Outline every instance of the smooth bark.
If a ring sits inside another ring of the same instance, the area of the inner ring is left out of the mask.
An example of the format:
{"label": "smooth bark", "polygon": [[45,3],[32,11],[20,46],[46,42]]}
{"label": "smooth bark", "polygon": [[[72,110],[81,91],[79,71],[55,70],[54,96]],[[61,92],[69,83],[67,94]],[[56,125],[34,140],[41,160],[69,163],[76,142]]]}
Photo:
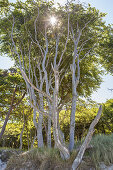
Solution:
{"label": "smooth bark", "polygon": [[79,30],[77,30],[76,34],[78,34],[76,38],[75,40],[75,38],[74,31],[72,27],[71,26],[71,30],[74,44],[74,50],[73,61],[71,66],[72,78],[72,105],[71,109],[70,124],[70,133],[69,146],[69,150],[72,151],[74,147],[74,143],[75,129],[75,115],[76,109],[77,93],[77,87],[79,83],[80,75],[80,68],[79,63],[80,61],[78,53],[78,49],[77,49],[81,34],[81,31]]}
{"label": "smooth bark", "polygon": [[23,126],[21,133],[20,134],[20,145],[19,149],[22,149],[22,143],[23,145],[22,138],[25,126],[25,120]]}
{"label": "smooth bark", "polygon": [[59,75],[58,70],[54,70],[55,80],[54,96],[53,111],[53,126],[55,142],[56,146],[60,151],[63,157],[63,159],[67,160],[68,159],[70,158],[70,154],[68,150],[64,145],[65,144],[61,143],[59,132],[58,121],[59,123],[58,116],[58,100],[59,84]]}
{"label": "smooth bark", "polygon": [[[49,116],[48,118],[48,123],[47,136],[47,144],[48,148],[51,148],[51,120]],[[50,109],[49,114],[51,117],[51,111]]]}
{"label": "smooth bark", "polygon": [[[38,123],[37,135],[38,139],[38,147],[43,147],[43,138],[42,129],[43,115],[41,114],[39,114]],[[43,98],[42,94],[38,95],[40,96],[40,110],[44,111],[42,110],[44,110],[43,105]]]}
{"label": "smooth bark", "polygon": [[89,128],[89,130],[85,139],[85,140],[80,148],[79,152],[78,152],[77,156],[74,161],[72,165],[72,170],[76,170],[81,162],[85,151],[89,144],[92,138],[92,136],[94,132],[94,128],[95,126],[98,122],[100,118],[102,111],[102,106],[100,106],[98,111],[97,115],[91,124]]}

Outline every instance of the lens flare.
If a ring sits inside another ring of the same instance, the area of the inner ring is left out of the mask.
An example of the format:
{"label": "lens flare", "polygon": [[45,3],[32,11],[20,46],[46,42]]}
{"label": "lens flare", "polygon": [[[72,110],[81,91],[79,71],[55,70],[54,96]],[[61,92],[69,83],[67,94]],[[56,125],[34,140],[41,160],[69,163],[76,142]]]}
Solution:
{"label": "lens flare", "polygon": [[53,15],[50,19],[50,23],[54,26],[56,24],[57,20]]}

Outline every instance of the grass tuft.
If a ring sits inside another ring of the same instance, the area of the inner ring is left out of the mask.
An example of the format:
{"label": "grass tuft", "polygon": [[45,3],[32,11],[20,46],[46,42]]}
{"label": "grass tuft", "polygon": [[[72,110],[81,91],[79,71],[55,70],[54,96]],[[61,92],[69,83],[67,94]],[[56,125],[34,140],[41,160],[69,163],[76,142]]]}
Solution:
{"label": "grass tuft", "polygon": [[[18,155],[12,156],[8,162],[6,169],[7,170],[15,170],[22,169],[31,170],[29,169],[36,170],[54,170],[52,169],[59,170],[70,170],[73,162],[76,157],[76,156],[83,141],[78,141],[80,142],[76,143],[76,146],[71,155],[70,159],[65,161],[61,159],[58,149],[51,148],[51,149],[45,147],[43,148],[35,148],[31,150]],[[113,134],[109,135],[97,135],[92,138],[91,145],[93,147],[87,149],[84,155],[83,160],[81,164],[78,169],[83,170],[87,170],[91,168],[98,169],[99,169],[99,165],[102,161],[106,166],[110,166],[108,165],[113,164]]]}
{"label": "grass tuft", "polygon": [[92,152],[90,153],[91,155],[92,160],[97,168],[98,166],[99,168],[99,163],[102,162],[104,162],[105,165],[111,165],[109,164],[113,163],[113,134],[109,135],[105,135],[101,134],[102,135],[97,135],[94,137],[93,138],[91,142],[91,144],[92,144],[94,148]]}
{"label": "grass tuft", "polygon": [[8,162],[6,169],[7,170],[12,170],[25,169],[30,170],[28,169],[36,170],[38,169],[43,170],[47,170],[47,169],[51,170],[55,169],[56,170],[62,170],[66,169],[68,170],[68,166],[65,161],[63,161],[60,157],[59,151],[56,149],[52,149],[54,148],[49,149],[45,147],[43,148],[35,148],[29,151],[23,153],[19,155],[13,156],[12,156]]}

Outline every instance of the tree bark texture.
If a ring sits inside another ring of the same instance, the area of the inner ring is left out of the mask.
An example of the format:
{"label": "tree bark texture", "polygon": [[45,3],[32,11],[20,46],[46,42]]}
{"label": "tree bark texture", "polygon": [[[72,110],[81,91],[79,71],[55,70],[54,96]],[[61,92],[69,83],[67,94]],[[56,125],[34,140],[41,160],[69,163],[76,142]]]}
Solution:
{"label": "tree bark texture", "polygon": [[24,131],[25,125],[25,120],[23,126],[21,133],[20,134],[20,145],[19,149],[22,149],[22,144],[23,144],[22,140],[22,136]]}
{"label": "tree bark texture", "polygon": [[76,67],[75,63],[73,63],[72,68],[72,106],[71,110],[70,123],[70,132],[69,147],[69,151],[72,151],[74,146],[74,142],[75,128],[75,119],[76,105],[77,98],[76,83],[76,79],[75,75]]}
{"label": "tree bark texture", "polygon": [[57,111],[58,107],[57,109],[58,105],[58,98],[59,84],[59,74],[57,70],[54,70],[55,80],[54,96],[53,111],[53,126],[55,142],[56,146],[60,151],[62,153],[63,159],[68,159],[70,158],[70,154],[68,150],[61,141],[59,137],[60,137],[58,123],[59,122],[58,117],[58,109]]}
{"label": "tree bark texture", "polygon": [[[37,134],[38,140],[38,147],[43,147],[43,138],[42,129],[43,115],[39,113],[38,124]],[[43,98],[42,94],[39,94],[40,100],[40,110],[44,111],[43,110],[44,108],[43,107]]]}
{"label": "tree bark texture", "polygon": [[76,109],[77,93],[77,87],[79,83],[80,75],[80,67],[79,63],[80,61],[78,51],[78,45],[80,38],[81,35],[81,31],[80,30],[76,30],[78,31],[76,39],[75,40],[75,36],[73,28],[71,26],[72,38],[73,36],[74,47],[73,62],[71,66],[72,78],[72,106],[71,110],[70,125],[70,135],[69,146],[69,150],[72,151],[74,146],[74,142],[75,128],[75,115]]}
{"label": "tree bark texture", "polygon": [[[37,121],[37,114],[35,109],[34,108],[33,117],[33,122],[37,131],[38,146],[39,147],[43,147],[43,140],[42,127],[43,115],[39,113],[38,124]],[[35,92],[34,94],[34,90],[31,86],[31,100],[32,98],[35,106],[36,106],[37,102],[36,104]],[[43,109],[43,98],[42,94],[39,94],[40,104],[40,109]]]}
{"label": "tree bark texture", "polygon": [[47,138],[47,144],[48,148],[51,148],[51,120],[48,116],[48,125]]}

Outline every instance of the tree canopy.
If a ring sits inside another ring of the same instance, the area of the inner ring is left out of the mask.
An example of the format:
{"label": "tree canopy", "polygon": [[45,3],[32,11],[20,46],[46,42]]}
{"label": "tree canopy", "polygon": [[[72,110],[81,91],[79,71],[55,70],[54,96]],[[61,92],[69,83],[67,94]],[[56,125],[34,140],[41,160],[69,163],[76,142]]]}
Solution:
{"label": "tree canopy", "polygon": [[[67,25],[66,27],[67,21],[67,9],[61,6],[59,6],[56,10],[54,6],[53,8],[53,4],[51,1],[50,3],[38,2],[37,5],[30,1],[26,1],[25,3],[19,2],[15,4],[10,4],[9,7],[13,9],[13,14],[15,22],[14,33],[13,38],[15,42],[18,47],[18,50],[21,48],[20,54],[22,52],[21,57],[24,56],[24,61],[26,65],[29,65],[28,57],[28,51],[31,50],[31,58],[32,62],[31,67],[35,67],[36,63],[38,63],[39,58],[44,55],[44,51],[42,47],[44,47],[45,40],[44,36],[45,28],[46,26],[48,39],[49,44],[47,57],[49,61],[48,67],[48,71],[50,71],[51,62],[53,57],[51,57],[55,55],[55,46],[56,36],[59,35],[60,39],[58,50],[58,58],[59,58],[64,47],[67,36]],[[81,77],[80,82],[78,88],[78,93],[82,96],[86,96],[90,95],[93,91],[97,89],[102,81],[101,77],[102,73],[101,69],[99,67],[99,61],[98,63],[99,58],[96,56],[101,56],[103,52],[100,54],[102,50],[100,42],[104,43],[103,45],[106,46],[104,42],[103,41],[103,37],[107,42],[108,36],[106,33],[109,29],[104,23],[101,18],[106,15],[93,8],[89,7],[86,9],[82,7],[82,5],[72,3],[69,10],[74,12],[70,12],[70,31],[73,26],[74,32],[76,32],[77,24],[80,30],[82,28],[86,25],[82,33],[81,39],[78,45],[78,51],[80,54],[81,63],[80,61],[81,71]],[[2,36],[1,43],[2,46],[1,51],[6,53],[12,57],[11,46],[11,41],[12,21],[12,17],[11,10],[9,10],[6,16],[1,19],[1,32]],[[61,69],[63,68],[62,74],[64,74],[66,67],[68,72],[68,74],[64,78],[60,87],[61,95],[65,94],[63,89],[69,93],[69,90],[71,86],[71,81],[70,77],[71,75],[69,67],[72,61],[73,49],[74,45],[72,41],[72,37],[70,36],[68,41],[67,48],[63,58],[62,63]],[[53,14],[58,20],[53,29],[50,23],[50,18]],[[39,48],[36,43],[36,39],[41,43]],[[16,59],[17,65],[19,61],[16,56],[12,56]],[[40,11],[39,18],[38,15],[38,9]],[[106,55],[106,61],[109,59]],[[37,24],[35,29],[34,24]],[[65,86],[65,88],[61,88]],[[39,7],[36,6],[39,5]]]}

